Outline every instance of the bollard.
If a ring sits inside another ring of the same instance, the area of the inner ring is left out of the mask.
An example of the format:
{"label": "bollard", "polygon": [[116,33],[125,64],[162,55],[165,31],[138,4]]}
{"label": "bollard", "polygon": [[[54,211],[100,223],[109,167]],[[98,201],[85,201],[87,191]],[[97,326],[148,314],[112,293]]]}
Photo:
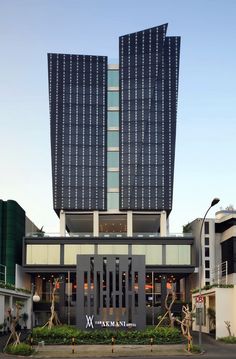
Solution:
{"label": "bollard", "polygon": [[75,344],[75,339],[76,338],[72,337],[72,354],[76,353],[75,352],[75,348],[74,350]]}
{"label": "bollard", "polygon": [[30,344],[31,350],[33,347],[33,336],[34,335],[30,334]]}
{"label": "bollard", "polygon": [[191,346],[192,336],[189,335],[188,338],[188,342],[187,349],[190,353],[191,349]]}
{"label": "bollard", "polygon": [[150,341],[151,349],[151,353],[153,350],[153,338],[151,338]]}
{"label": "bollard", "polygon": [[112,353],[114,353],[114,349],[115,339],[112,335]]}

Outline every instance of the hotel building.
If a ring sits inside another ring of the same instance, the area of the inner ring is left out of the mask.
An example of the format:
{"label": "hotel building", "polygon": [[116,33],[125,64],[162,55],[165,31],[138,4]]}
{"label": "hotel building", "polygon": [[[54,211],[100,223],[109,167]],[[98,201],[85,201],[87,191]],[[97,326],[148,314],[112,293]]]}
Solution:
{"label": "hotel building", "polygon": [[166,36],[167,24],[119,37],[119,61],[112,65],[106,56],[75,55],[48,53],[49,95],[51,131],[52,176],[54,209],[60,219],[60,234],[56,236],[29,236],[24,239],[24,270],[31,276],[42,299],[34,308],[38,324],[47,320],[45,313],[49,310],[53,278],[60,276],[61,280],[57,293],[57,304],[61,320],[76,325],[81,328],[95,328],[108,323],[120,323],[124,326],[132,325],[142,329],[147,324],[156,323],[158,314],[164,309],[164,302],[168,289],[175,286],[179,300],[189,301],[189,275],[194,272],[193,237],[173,236],[168,233],[168,218],[172,208],[179,68],[180,37]]}

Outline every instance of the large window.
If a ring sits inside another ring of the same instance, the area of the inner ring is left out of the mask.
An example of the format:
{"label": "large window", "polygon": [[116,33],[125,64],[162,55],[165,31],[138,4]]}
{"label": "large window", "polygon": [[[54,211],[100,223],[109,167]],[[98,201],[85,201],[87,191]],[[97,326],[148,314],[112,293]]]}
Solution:
{"label": "large window", "polygon": [[119,126],[119,112],[117,111],[108,111],[108,129],[111,128],[115,127],[118,128]]}
{"label": "large window", "polygon": [[26,264],[29,265],[36,265],[34,264],[43,265],[51,265],[60,264],[60,245],[42,244],[28,244],[26,247]]}
{"label": "large window", "polygon": [[108,147],[119,147],[119,132],[117,131],[108,131]]}
{"label": "large window", "polygon": [[163,264],[162,261],[162,245],[132,245],[132,255],[145,255],[146,257],[146,265],[159,265]]}
{"label": "large window", "polygon": [[118,168],[119,166],[119,153],[118,151],[114,152],[112,151],[108,151],[107,155],[108,167],[113,168]]}
{"label": "large window", "polygon": [[119,107],[119,92],[111,91],[109,91],[108,94],[108,107]]}
{"label": "large window", "polygon": [[119,210],[119,193],[117,192],[108,192],[107,196],[108,200],[107,206],[108,208],[108,210],[115,209]]}
{"label": "large window", "polygon": [[81,255],[82,254],[84,255],[89,254],[93,255],[94,253],[94,245],[92,244],[80,244],[72,245],[74,244],[70,244],[68,245],[64,245],[64,264],[66,265],[73,264],[75,265],[77,261],[76,259],[79,254]]}
{"label": "large window", "polygon": [[108,179],[108,188],[118,188],[119,186],[119,172],[108,172],[107,181]]}
{"label": "large window", "polygon": [[98,245],[98,254],[101,255],[110,255],[108,254],[115,255],[128,255],[128,245],[114,245],[110,244],[112,245],[101,244],[103,245]]}
{"label": "large window", "polygon": [[108,87],[118,87],[119,85],[119,71],[117,70],[108,70]]}
{"label": "large window", "polygon": [[190,265],[191,263],[191,246],[189,245],[166,245],[166,264],[169,265]]}
{"label": "large window", "polygon": [[114,234],[119,235],[126,236],[127,232],[127,218],[126,214],[124,215],[120,215],[116,214],[112,215],[110,214],[106,215],[104,214],[100,214],[99,217],[99,234],[105,236],[110,234]]}

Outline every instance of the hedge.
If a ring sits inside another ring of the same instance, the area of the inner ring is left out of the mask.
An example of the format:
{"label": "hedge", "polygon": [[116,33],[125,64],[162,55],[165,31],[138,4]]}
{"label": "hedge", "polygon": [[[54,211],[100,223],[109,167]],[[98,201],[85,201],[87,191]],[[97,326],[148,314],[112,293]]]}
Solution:
{"label": "hedge", "polygon": [[72,338],[74,338],[76,344],[110,344],[113,336],[114,336],[116,344],[149,344],[152,337],[153,339],[153,344],[172,344],[181,343],[183,339],[180,331],[176,328],[164,327],[160,327],[156,329],[148,329],[141,331],[131,329],[125,330],[114,330],[114,331],[106,329],[84,331],[76,329],[77,328],[61,325],[63,326],[57,326],[51,329],[45,328],[33,328],[33,340],[35,344],[43,340],[47,344],[64,344],[68,345],[72,343]]}

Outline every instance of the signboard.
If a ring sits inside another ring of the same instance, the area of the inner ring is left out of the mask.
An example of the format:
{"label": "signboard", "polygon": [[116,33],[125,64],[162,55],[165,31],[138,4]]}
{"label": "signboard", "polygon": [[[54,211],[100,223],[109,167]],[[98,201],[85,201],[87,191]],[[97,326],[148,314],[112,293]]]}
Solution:
{"label": "signboard", "polygon": [[196,308],[203,308],[204,306],[204,297],[202,295],[198,295],[196,298]]}
{"label": "signboard", "polygon": [[103,327],[118,328],[125,327],[129,328],[136,327],[136,324],[134,323],[126,323],[126,321],[112,321],[108,320],[104,321],[99,320],[99,321],[94,320],[94,315],[86,315],[86,329],[89,328],[93,329],[96,327],[105,328]]}

